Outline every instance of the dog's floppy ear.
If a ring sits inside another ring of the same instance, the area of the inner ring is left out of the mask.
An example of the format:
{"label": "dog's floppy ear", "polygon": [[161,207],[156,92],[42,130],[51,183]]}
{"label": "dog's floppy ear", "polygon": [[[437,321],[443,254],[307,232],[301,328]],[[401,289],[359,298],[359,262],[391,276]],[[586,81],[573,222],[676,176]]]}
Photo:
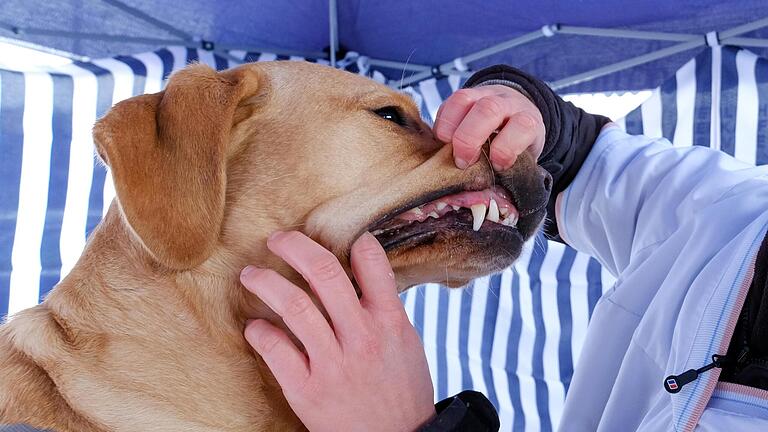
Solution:
{"label": "dog's floppy ear", "polygon": [[94,126],[94,138],[99,155],[111,169],[115,185],[118,203],[127,222],[149,252],[161,263],[174,269],[188,269],[204,261],[210,254],[217,241],[223,217],[226,181],[226,154],[235,110],[242,99],[257,92],[259,78],[254,70],[244,68],[218,73],[207,66],[198,64],[187,67],[172,76],[165,90],[159,93],[139,96],[118,103]]}

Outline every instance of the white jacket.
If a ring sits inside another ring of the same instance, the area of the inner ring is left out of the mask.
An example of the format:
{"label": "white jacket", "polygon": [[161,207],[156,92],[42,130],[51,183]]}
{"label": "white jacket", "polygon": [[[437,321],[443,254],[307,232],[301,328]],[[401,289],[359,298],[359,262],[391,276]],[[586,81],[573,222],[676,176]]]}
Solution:
{"label": "white jacket", "polygon": [[565,404],[560,431],[768,431],[768,391],[718,381],[720,369],[714,368],[683,387],[678,394],[669,394],[662,385],[665,377],[709,364],[713,354],[725,354],[753,275],[754,261],[768,226],[768,167],[752,167],[722,153],[702,147],[674,148],[668,141],[628,135],[613,124],[604,129],[573,183],[557,199],[557,217],[560,234],[572,246],[595,257],[618,278],[615,286],[607,292],[596,307]]}

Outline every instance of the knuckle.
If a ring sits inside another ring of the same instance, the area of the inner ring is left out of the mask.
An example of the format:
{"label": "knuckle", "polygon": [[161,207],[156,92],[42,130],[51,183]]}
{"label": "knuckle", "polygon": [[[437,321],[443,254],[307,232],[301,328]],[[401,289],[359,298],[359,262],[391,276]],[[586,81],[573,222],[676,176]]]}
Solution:
{"label": "knuckle", "polygon": [[476,108],[480,114],[486,117],[496,118],[500,118],[504,116],[504,110],[503,105],[499,102],[498,97],[492,96],[488,96],[479,100],[476,104]]}
{"label": "knuckle", "polygon": [[356,253],[359,257],[366,261],[372,262],[376,262],[381,261],[384,257],[383,252],[381,248],[378,244],[374,244],[371,240],[361,245],[357,248]]}
{"label": "knuckle", "polygon": [[265,333],[260,335],[256,340],[256,350],[263,355],[267,355],[273,352],[280,342],[280,337],[274,334]]}
{"label": "knuckle", "polygon": [[518,130],[533,133],[538,129],[538,124],[542,122],[534,117],[532,114],[526,111],[522,111],[515,114],[513,118],[518,127]]}
{"label": "knuckle", "polygon": [[453,140],[453,144],[454,148],[460,151],[464,151],[468,152],[475,153],[480,146],[472,143],[477,142],[477,138],[469,134],[462,128],[460,128],[454,133]]}
{"label": "knuckle", "polygon": [[335,256],[329,253],[322,255],[318,258],[315,261],[310,267],[311,275],[319,281],[327,281],[336,279],[344,272]]}
{"label": "knuckle", "polygon": [[457,102],[463,104],[471,103],[473,99],[472,95],[473,93],[473,89],[461,89],[453,93],[452,99]]}
{"label": "knuckle", "polygon": [[292,296],[286,301],[284,306],[283,313],[286,316],[293,317],[302,315],[311,309],[314,305],[307,295],[303,293]]}

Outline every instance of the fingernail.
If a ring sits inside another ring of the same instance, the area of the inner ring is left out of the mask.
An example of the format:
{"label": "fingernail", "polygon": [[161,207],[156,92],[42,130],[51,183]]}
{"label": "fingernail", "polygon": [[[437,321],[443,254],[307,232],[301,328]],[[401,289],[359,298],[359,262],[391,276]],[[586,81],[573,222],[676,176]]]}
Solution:
{"label": "fingernail", "polygon": [[498,172],[503,171],[503,168],[495,162],[492,162],[492,164],[493,170]]}
{"label": "fingernail", "polygon": [[245,326],[246,328],[252,323],[256,321],[255,319],[247,319],[245,322]]}
{"label": "fingernail", "polygon": [[460,158],[456,158],[455,162],[457,167],[462,170],[467,168],[469,165],[468,161],[465,160]]}
{"label": "fingernail", "polygon": [[281,231],[276,231],[270,235],[268,239],[268,241],[274,241],[279,240],[282,236],[286,234],[285,232]]}
{"label": "fingernail", "polygon": [[241,271],[240,278],[243,283],[246,279],[250,279],[253,274],[258,270],[255,266],[248,265]]}

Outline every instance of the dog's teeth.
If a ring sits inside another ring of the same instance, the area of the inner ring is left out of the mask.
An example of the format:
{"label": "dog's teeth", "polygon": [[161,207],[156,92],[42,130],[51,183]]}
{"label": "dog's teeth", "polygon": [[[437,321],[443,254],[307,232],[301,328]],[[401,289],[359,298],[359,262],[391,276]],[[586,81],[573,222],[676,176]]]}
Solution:
{"label": "dog's teeth", "polygon": [[436,205],[437,212],[443,210],[446,206],[447,208],[447,203],[443,202],[438,202]]}
{"label": "dog's teeth", "polygon": [[486,219],[492,222],[497,223],[499,222],[499,210],[498,206],[496,202],[493,198],[491,198],[489,204],[488,212],[486,216]]}
{"label": "dog's teeth", "polygon": [[518,218],[519,220],[518,214],[513,212],[509,216],[505,221],[506,221],[508,226],[515,227],[517,226]]}
{"label": "dog's teeth", "polygon": [[478,232],[485,218],[486,212],[486,208],[485,204],[477,204],[470,207],[473,217],[473,230]]}
{"label": "dog's teeth", "polygon": [[373,235],[378,235],[384,232],[384,230],[383,229],[380,229],[376,230],[370,233]]}
{"label": "dog's teeth", "polygon": [[458,211],[460,208],[460,206],[454,205],[450,206],[452,207],[454,211]]}
{"label": "dog's teeth", "polygon": [[412,212],[416,215],[420,215],[419,216],[423,215],[423,211],[418,207],[414,208],[409,211]]}
{"label": "dog's teeth", "polygon": [[431,217],[436,219],[440,217],[439,216],[436,212],[433,211],[428,214],[428,217]]}
{"label": "dog's teeth", "polygon": [[501,216],[506,217],[509,213],[509,209],[506,207],[502,207],[498,209]]}

